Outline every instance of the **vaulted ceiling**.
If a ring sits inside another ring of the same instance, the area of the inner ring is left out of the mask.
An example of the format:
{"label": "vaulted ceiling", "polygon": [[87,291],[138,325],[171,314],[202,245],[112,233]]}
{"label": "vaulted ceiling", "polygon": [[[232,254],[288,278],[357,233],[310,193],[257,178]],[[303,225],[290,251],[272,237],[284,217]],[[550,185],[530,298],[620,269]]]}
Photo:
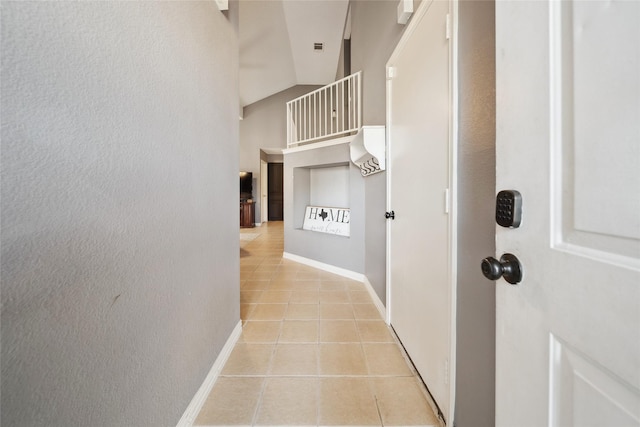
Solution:
{"label": "vaulted ceiling", "polygon": [[[349,4],[349,0],[239,0],[240,82],[240,96],[241,106],[248,105],[293,86],[301,84],[323,85],[334,82],[338,65]],[[320,51],[314,49],[314,43],[322,43],[324,48]]]}

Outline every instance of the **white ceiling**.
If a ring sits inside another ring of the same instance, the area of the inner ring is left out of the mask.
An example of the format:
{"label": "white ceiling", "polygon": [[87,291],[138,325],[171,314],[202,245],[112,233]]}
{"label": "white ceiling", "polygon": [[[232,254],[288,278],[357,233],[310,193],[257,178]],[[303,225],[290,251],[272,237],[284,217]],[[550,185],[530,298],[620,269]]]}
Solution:
{"label": "white ceiling", "polygon": [[[239,9],[240,69],[239,73],[241,106],[248,105],[293,86],[300,84],[324,85],[335,81],[348,7],[348,0],[240,0]],[[324,50],[320,52],[314,51],[314,45],[317,41],[324,44]]]}

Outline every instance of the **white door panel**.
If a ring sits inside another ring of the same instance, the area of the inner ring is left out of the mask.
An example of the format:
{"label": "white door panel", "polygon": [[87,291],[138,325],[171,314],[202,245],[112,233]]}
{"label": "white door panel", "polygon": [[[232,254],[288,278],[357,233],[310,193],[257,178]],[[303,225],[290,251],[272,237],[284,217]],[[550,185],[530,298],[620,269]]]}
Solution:
{"label": "white door panel", "polygon": [[496,419],[497,426],[603,426],[640,426],[640,1],[556,1],[496,2],[497,54],[497,190],[517,189],[523,197],[523,220],[520,229],[497,228],[497,255],[507,252],[517,255],[523,265],[524,280],[514,287],[501,280],[497,282]]}
{"label": "white door panel", "polygon": [[390,220],[389,237],[389,300],[390,322],[447,420],[451,413],[450,359],[451,343],[451,268],[450,219],[446,211],[445,195],[450,181],[450,144],[449,45],[446,35],[446,23],[450,5],[449,1],[428,1],[421,5],[405,35],[388,63],[393,76],[388,83],[388,174],[389,184],[388,199],[389,209],[395,211],[395,220]]}

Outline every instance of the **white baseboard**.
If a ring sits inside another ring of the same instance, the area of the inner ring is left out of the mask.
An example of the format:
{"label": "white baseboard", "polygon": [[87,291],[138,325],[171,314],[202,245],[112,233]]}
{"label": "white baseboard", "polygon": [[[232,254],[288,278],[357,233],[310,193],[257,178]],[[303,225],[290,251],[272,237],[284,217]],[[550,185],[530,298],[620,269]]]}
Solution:
{"label": "white baseboard", "polygon": [[227,340],[215,361],[207,376],[185,411],[182,417],[178,422],[177,427],[191,427],[200,411],[230,354],[241,335],[242,331],[242,321],[239,321]]}
{"label": "white baseboard", "polygon": [[297,255],[285,252],[283,252],[283,258],[287,259],[303,264],[316,268],[361,282],[364,282],[364,275],[360,273],[355,272],[307,258]]}
{"label": "white baseboard", "polygon": [[335,274],[363,283],[371,298],[374,304],[380,313],[382,318],[386,320],[386,308],[373,288],[371,284],[364,274],[359,273],[338,267],[293,254],[285,252],[283,252],[283,258],[287,259]]}
{"label": "white baseboard", "polygon": [[378,295],[373,288],[366,275],[363,282],[374,304],[378,310],[382,318],[385,319],[385,322],[388,322],[386,315],[386,309],[384,305]]}

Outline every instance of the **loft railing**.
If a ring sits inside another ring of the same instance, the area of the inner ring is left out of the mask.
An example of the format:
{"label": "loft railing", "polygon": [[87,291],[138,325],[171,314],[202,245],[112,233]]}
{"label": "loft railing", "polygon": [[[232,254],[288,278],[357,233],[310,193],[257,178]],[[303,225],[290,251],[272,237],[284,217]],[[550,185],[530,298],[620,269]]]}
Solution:
{"label": "loft railing", "polygon": [[331,84],[288,102],[287,107],[287,147],[291,147],[316,142],[321,140],[349,135],[358,131],[361,126],[362,105],[361,86],[361,72],[357,72]]}

